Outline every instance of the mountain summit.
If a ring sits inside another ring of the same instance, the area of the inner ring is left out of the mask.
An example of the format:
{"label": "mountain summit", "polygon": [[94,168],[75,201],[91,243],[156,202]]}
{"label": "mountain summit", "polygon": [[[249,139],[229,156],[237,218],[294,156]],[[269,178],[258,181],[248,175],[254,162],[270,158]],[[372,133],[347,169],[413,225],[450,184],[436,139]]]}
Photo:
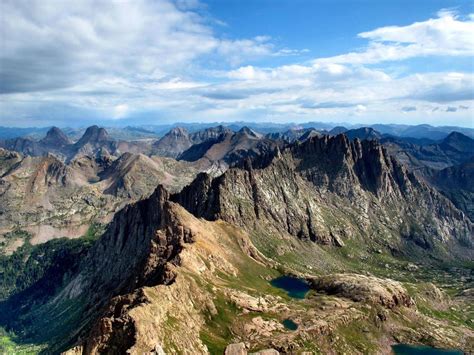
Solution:
{"label": "mountain summit", "polygon": [[57,127],[53,127],[47,132],[46,136],[38,143],[51,147],[58,149],[59,149],[70,144],[71,144],[71,142],[64,132],[60,129]]}
{"label": "mountain summit", "polygon": [[107,131],[103,128],[96,125],[95,125],[88,127],[83,135],[76,144],[76,146],[81,147],[87,144],[96,145],[108,141],[109,139]]}

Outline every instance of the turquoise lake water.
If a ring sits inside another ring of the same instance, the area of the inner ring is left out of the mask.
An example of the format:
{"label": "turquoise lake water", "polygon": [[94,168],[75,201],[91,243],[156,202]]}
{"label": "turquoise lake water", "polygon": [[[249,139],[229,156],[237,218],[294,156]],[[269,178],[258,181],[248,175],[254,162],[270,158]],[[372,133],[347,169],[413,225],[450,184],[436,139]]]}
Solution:
{"label": "turquoise lake water", "polygon": [[272,286],[285,290],[290,297],[300,299],[304,299],[307,293],[310,289],[309,285],[305,281],[295,277],[287,276],[282,276],[274,279],[270,282]]}
{"label": "turquoise lake water", "polygon": [[452,349],[441,349],[425,346],[415,345],[401,344],[397,344],[392,346],[393,351],[395,355],[461,355],[465,354],[461,351]]}
{"label": "turquoise lake water", "polygon": [[284,319],[282,323],[286,329],[291,330],[297,330],[298,326],[295,322],[290,319]]}

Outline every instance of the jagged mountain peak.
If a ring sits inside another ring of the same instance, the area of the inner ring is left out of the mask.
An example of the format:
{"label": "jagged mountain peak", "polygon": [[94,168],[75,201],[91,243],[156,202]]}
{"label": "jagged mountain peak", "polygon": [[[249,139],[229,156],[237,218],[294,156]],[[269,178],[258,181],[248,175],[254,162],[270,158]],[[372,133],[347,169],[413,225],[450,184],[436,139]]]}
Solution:
{"label": "jagged mountain peak", "polygon": [[184,151],[191,147],[193,143],[188,132],[185,128],[179,127],[175,127],[158,140],[153,143],[153,153],[157,155],[175,158],[177,157]]}
{"label": "jagged mountain peak", "polygon": [[[212,219],[221,219],[241,225],[251,230],[259,223],[268,226],[273,226],[275,231],[286,231],[291,235],[325,244],[343,245],[346,238],[355,232],[339,231],[356,228],[363,239],[373,225],[390,224],[385,233],[396,235],[399,241],[407,238],[427,249],[439,240],[459,246],[463,243],[472,244],[472,223],[445,198],[410,173],[392,157],[387,152],[377,140],[351,141],[343,134],[335,136],[312,137],[304,142],[296,142],[281,150],[247,159],[214,179],[201,174],[194,182],[172,198],[197,216]],[[346,211],[335,219],[327,215],[340,214],[336,211]],[[446,223],[455,227],[448,230],[443,227]],[[403,241],[395,247],[403,249]],[[358,220],[355,226],[352,217]],[[331,225],[337,219],[337,225]],[[345,227],[340,227],[345,220]]]}
{"label": "jagged mountain peak", "polygon": [[474,152],[474,140],[471,138],[459,132],[455,131],[452,131],[447,137],[443,139],[440,145],[446,147],[448,146],[457,150],[462,151],[470,151]]}
{"label": "jagged mountain peak", "polygon": [[171,129],[165,136],[170,136],[183,137],[187,137],[189,134],[187,130],[185,128],[181,127],[175,127]]}
{"label": "jagged mountain peak", "polygon": [[105,142],[109,140],[108,132],[103,128],[96,125],[95,125],[88,127],[83,135],[76,144],[78,146],[82,146],[89,143],[92,144],[97,144],[103,142]]}
{"label": "jagged mountain peak", "polygon": [[246,126],[243,126],[237,133],[240,135],[244,135],[251,138],[258,139],[262,137],[262,135],[256,132],[250,128]]}
{"label": "jagged mountain peak", "polygon": [[348,136],[351,140],[357,138],[362,140],[366,139],[367,140],[379,139],[382,138],[382,134],[370,127],[360,127],[362,128],[348,130],[344,132],[340,132]]}
{"label": "jagged mountain peak", "polygon": [[330,136],[331,135],[337,135],[346,132],[348,129],[346,127],[342,126],[337,126],[333,128],[329,131]]}
{"label": "jagged mountain peak", "polygon": [[50,146],[59,148],[60,147],[65,146],[71,143],[69,139],[66,135],[60,128],[56,127],[51,127],[48,131],[46,135],[40,142],[41,143]]}
{"label": "jagged mountain peak", "polygon": [[216,141],[222,140],[227,134],[232,134],[232,130],[223,126],[224,125],[219,125],[219,126],[207,128],[193,133],[190,136],[193,143],[198,144],[211,140]]}

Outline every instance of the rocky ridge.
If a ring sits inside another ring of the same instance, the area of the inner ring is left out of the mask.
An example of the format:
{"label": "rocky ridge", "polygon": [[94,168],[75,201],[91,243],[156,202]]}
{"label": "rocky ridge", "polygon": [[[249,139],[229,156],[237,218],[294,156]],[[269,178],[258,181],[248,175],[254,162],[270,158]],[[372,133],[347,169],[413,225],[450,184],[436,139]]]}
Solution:
{"label": "rocky ridge", "polygon": [[220,162],[224,162],[227,166],[237,162],[246,157],[253,157],[270,152],[279,145],[276,141],[266,138],[247,127],[243,127],[242,129],[236,132],[227,132],[221,136],[216,140],[207,140],[200,144],[193,146],[181,154],[179,159],[184,160],[197,161],[204,166],[211,166]]}
{"label": "rocky ridge", "polygon": [[349,141],[345,135],[333,137],[314,137],[302,143],[296,143],[283,150],[252,160],[248,160],[240,166],[232,168],[216,179],[202,174],[189,186],[171,198],[197,216],[212,220],[221,219],[258,233],[267,230],[266,235],[278,235],[282,230],[295,237],[320,243],[342,246],[344,242],[353,238],[367,241],[367,237],[385,241],[387,247],[402,251],[405,243],[412,243],[426,250],[434,250],[436,246],[443,245],[453,250],[465,251],[462,246],[468,246],[472,252],[473,226],[469,219],[449,201],[409,172],[393,158],[389,156],[384,148],[376,141]]}
{"label": "rocky ridge", "polygon": [[[154,143],[152,148],[152,152],[157,155],[175,158],[178,158],[191,161],[197,160],[196,156],[207,147],[209,147],[223,140],[226,135],[232,134],[232,131],[222,126],[216,126],[199,131],[190,133],[185,129],[181,127],[176,127],[172,129],[165,135]],[[194,147],[192,151],[188,151],[191,147]]]}

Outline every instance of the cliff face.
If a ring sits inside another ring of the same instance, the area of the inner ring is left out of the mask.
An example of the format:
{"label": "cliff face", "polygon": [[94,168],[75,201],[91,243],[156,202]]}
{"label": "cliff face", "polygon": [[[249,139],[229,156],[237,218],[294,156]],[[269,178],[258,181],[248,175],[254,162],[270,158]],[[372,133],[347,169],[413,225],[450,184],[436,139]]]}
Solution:
{"label": "cliff face", "polygon": [[75,333],[70,334],[68,340],[79,337],[87,353],[120,352],[119,349],[127,349],[134,344],[135,325],[127,314],[127,310],[148,302],[141,289],[148,286],[169,285],[174,283],[176,274],[173,270],[180,262],[180,254],[185,244],[193,242],[194,236],[190,229],[180,222],[172,203],[168,201],[169,194],[160,186],[149,198],[127,206],[116,215],[104,234],[94,245],[83,259],[76,274],[72,275],[56,296],[41,309],[45,316],[51,317],[55,310],[69,304],[76,304],[75,316],[67,319],[60,317],[55,323],[74,327]]}
{"label": "cliff face", "polygon": [[[180,251],[182,243],[192,241],[192,237],[187,230],[175,225],[172,215],[169,211],[168,192],[160,185],[148,199],[127,206],[116,215],[104,235],[96,244],[84,261],[82,271],[65,290],[66,296],[69,290],[99,289],[108,294],[106,298],[102,292],[96,292],[91,302],[96,303],[113,295],[129,292],[140,286],[151,284],[164,284],[172,282],[174,276],[167,271],[167,262],[178,263],[177,257]],[[97,272],[97,270],[107,270],[106,273]]]}
{"label": "cliff face", "polygon": [[284,231],[293,236],[325,244],[343,245],[345,240],[355,237],[364,240],[370,238],[381,243],[387,243],[394,248],[402,249],[405,242],[412,242],[426,249],[432,249],[438,242],[447,245],[472,245],[473,227],[471,222],[445,198],[422,182],[386,153],[384,148],[375,141],[350,141],[344,134],[333,137],[313,137],[302,143],[296,143],[281,151],[254,159],[226,171],[222,176],[212,179],[202,174],[189,186],[171,197],[197,216],[213,220],[220,219],[246,227],[248,231],[267,230],[274,234]]}

